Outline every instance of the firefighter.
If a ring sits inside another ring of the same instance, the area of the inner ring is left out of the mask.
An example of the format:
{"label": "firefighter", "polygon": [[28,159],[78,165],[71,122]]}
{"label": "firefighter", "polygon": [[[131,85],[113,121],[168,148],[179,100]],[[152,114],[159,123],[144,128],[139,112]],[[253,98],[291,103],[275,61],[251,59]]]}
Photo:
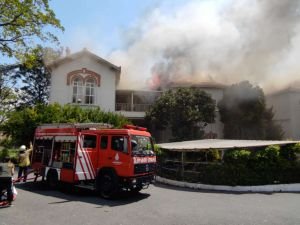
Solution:
{"label": "firefighter", "polygon": [[32,144],[30,144],[30,148],[28,149],[27,150],[25,145],[22,145],[20,148],[19,158],[19,162],[18,181],[22,181],[21,180],[23,174],[23,181],[26,182],[27,178],[27,171],[30,164],[30,154],[32,150]]}
{"label": "firefighter", "polygon": [[6,157],[4,161],[5,162],[0,163],[0,195],[1,199],[0,200],[1,204],[0,205],[3,206],[2,203],[6,203],[1,201],[2,199],[2,195],[6,189],[7,195],[6,199],[7,201],[7,205],[10,205],[14,198],[13,191],[13,182],[12,180],[14,173],[15,166],[14,165],[11,161],[9,157]]}

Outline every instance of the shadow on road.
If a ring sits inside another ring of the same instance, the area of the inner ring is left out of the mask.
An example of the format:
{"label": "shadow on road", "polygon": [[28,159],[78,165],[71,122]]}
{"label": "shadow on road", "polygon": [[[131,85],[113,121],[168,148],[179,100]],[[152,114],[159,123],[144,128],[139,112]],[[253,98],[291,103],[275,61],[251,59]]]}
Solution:
{"label": "shadow on road", "polygon": [[107,200],[100,197],[93,191],[79,188],[69,185],[65,185],[60,188],[56,190],[50,190],[44,182],[40,181],[36,182],[16,183],[15,185],[17,189],[19,189],[41,195],[54,197],[60,199],[57,201],[50,202],[47,204],[62,204],[70,202],[84,202],[98,205],[97,208],[101,208],[105,206],[111,207],[129,204],[140,201],[149,197],[151,195],[147,193],[135,193],[135,194],[128,192],[121,192],[115,199],[111,200]]}

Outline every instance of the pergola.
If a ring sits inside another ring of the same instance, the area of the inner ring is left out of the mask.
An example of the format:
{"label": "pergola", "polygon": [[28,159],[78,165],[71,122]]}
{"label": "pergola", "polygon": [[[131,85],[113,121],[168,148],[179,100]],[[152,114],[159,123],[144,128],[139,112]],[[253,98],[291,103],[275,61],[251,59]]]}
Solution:
{"label": "pergola", "polygon": [[280,141],[252,140],[232,140],[226,139],[228,140],[222,139],[204,139],[200,140],[186,141],[179,142],[163,143],[157,145],[162,149],[166,149],[170,151],[189,152],[205,150],[210,149],[217,149],[222,150],[238,148],[249,148],[262,147],[272,145],[283,145],[299,143],[300,141]]}
{"label": "pergola", "polygon": [[[158,145],[161,149],[176,153],[181,153],[181,158],[179,154],[178,156],[182,159],[176,160],[165,160],[169,162],[177,163],[177,165],[182,165],[180,166],[181,174],[182,178],[184,178],[184,172],[196,172],[194,171],[185,171],[185,164],[189,163],[190,164],[206,164],[210,162],[189,162],[185,161],[185,157],[186,153],[199,152],[206,152],[206,153],[210,150],[216,150],[221,151],[221,157],[222,159],[225,151],[231,149],[255,149],[272,145],[279,145],[281,146],[291,144],[299,143],[300,141],[279,141],[273,140],[269,141],[263,140],[242,140],[208,139],[204,139],[200,140],[186,141],[178,142],[162,143]],[[168,170],[176,170],[168,168]]]}

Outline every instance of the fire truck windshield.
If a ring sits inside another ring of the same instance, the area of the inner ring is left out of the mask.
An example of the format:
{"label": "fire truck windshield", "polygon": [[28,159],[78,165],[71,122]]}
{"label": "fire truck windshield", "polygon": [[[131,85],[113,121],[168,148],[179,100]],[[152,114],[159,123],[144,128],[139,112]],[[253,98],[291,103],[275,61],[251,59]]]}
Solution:
{"label": "fire truck windshield", "polygon": [[144,136],[132,135],[131,137],[132,155],[137,156],[145,156],[154,155],[154,151],[153,144],[150,137]]}

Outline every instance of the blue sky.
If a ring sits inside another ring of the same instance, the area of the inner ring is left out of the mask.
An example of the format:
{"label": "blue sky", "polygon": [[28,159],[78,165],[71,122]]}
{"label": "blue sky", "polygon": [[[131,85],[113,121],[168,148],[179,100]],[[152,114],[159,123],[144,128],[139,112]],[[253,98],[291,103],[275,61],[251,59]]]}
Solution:
{"label": "blue sky", "polygon": [[[127,78],[121,81],[122,88],[143,88],[152,84],[156,77],[160,77],[166,81],[211,82],[230,84],[244,80],[248,80],[265,88],[272,89],[288,85],[299,79],[300,64],[298,62],[300,55],[300,1],[221,0],[89,0],[50,0],[50,5],[57,17],[65,28],[65,32],[50,29],[59,39],[62,47],[70,47],[72,52],[80,51],[85,47],[92,52],[122,68],[122,76]],[[44,46],[50,46],[46,42]]]}
{"label": "blue sky", "polygon": [[[50,27],[50,32],[56,35],[58,38],[62,47],[70,47],[73,52],[78,51],[86,47],[89,50],[104,57],[108,55],[113,51],[122,49],[126,43],[124,37],[128,29],[136,24],[146,14],[156,8],[163,8],[167,11],[172,11],[172,9],[178,7],[183,4],[192,0],[108,0],[104,1],[96,0],[49,0],[50,7],[55,12],[56,16],[64,27],[65,31],[64,32]],[[4,63],[14,63],[15,59],[0,55],[0,59]],[[54,43],[42,43],[43,46],[57,47]],[[33,39],[37,44],[41,44],[38,39]]]}
{"label": "blue sky", "polygon": [[105,1],[93,0],[78,0],[70,1],[53,0],[49,2],[52,9],[53,9],[57,17],[65,28],[65,32],[54,31],[57,36],[58,36],[62,46],[70,46],[74,52],[86,47],[91,50],[96,47],[95,51],[100,52],[104,55],[108,54],[112,51],[124,47],[124,40],[122,37],[128,28],[135,25],[144,15],[158,7],[167,11],[170,11],[188,1],[184,0],[131,0],[109,0]]}

